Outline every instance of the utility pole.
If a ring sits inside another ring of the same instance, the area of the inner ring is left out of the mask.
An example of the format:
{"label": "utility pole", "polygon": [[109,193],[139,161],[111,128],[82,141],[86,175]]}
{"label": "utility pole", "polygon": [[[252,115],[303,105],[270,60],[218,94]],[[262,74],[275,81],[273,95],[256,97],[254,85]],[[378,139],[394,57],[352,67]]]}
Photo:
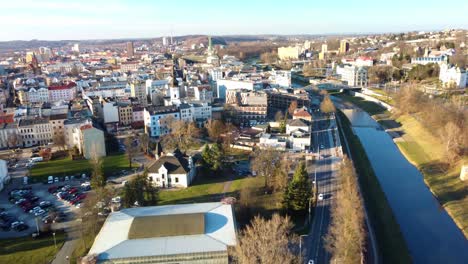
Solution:
{"label": "utility pole", "polygon": [[57,249],[56,240],[55,234],[56,235],[54,231],[52,234],[53,236],[55,249],[56,247]]}

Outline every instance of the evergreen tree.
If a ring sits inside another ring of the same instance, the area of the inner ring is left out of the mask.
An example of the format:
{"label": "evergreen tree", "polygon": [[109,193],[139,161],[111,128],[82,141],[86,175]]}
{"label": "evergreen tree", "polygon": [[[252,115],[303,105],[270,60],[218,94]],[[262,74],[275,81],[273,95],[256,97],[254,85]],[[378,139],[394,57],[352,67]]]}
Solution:
{"label": "evergreen tree", "polygon": [[211,156],[212,160],[212,164],[211,169],[214,171],[218,171],[220,170],[222,166],[223,152],[222,145],[219,143],[215,143],[210,149]]}
{"label": "evergreen tree", "polygon": [[284,195],[283,204],[286,209],[296,211],[302,211],[308,209],[309,200],[311,196],[311,185],[308,178],[308,174],[306,168],[305,163],[301,162],[296,169],[292,181],[288,185],[287,189]]}
{"label": "evergreen tree", "polygon": [[201,155],[202,155],[202,164],[204,168],[211,168],[212,164],[212,158],[210,148],[208,144],[206,144],[203,150]]}
{"label": "evergreen tree", "polygon": [[283,121],[280,124],[280,133],[286,133],[286,126],[288,119],[288,112],[286,111]]}

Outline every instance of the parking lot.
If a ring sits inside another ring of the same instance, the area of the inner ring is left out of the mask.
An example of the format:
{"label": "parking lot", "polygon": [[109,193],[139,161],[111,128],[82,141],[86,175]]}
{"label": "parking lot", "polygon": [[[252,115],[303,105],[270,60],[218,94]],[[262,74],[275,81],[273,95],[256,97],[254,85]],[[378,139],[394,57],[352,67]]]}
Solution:
{"label": "parking lot", "polygon": [[19,237],[29,235],[36,232],[39,227],[50,224],[52,229],[58,229],[65,228],[68,222],[74,220],[74,214],[79,206],[80,202],[86,197],[86,193],[89,189],[86,184],[82,187],[82,182],[78,181],[61,182],[50,184],[42,184],[22,185],[18,179],[14,183],[10,184],[9,188],[0,192],[0,238]]}

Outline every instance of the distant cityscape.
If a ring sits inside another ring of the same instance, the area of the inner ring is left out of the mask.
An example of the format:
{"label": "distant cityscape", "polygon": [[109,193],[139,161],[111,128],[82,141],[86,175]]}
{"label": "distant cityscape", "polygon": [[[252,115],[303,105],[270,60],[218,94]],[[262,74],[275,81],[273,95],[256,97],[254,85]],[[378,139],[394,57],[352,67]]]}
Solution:
{"label": "distant cityscape", "polygon": [[8,41],[0,43],[0,232],[0,263],[432,263],[462,263],[467,260],[468,166],[467,160],[468,132],[466,90],[467,86],[468,30],[449,29],[444,31],[341,35],[251,35],[221,36],[199,35],[120,40]]}

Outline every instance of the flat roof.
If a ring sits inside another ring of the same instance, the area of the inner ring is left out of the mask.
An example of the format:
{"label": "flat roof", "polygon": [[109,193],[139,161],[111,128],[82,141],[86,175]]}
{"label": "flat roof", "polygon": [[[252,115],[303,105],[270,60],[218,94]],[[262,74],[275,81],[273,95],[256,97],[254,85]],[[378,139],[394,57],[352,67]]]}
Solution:
{"label": "flat roof", "polygon": [[[158,206],[133,208],[124,209],[110,214],[99,233],[89,253],[98,255],[98,260],[105,260],[138,257],[142,257],[222,251],[226,251],[228,246],[235,246],[237,242],[232,206],[218,202],[204,203]],[[186,226],[192,224],[196,226]],[[190,219],[194,220],[193,224]]]}

